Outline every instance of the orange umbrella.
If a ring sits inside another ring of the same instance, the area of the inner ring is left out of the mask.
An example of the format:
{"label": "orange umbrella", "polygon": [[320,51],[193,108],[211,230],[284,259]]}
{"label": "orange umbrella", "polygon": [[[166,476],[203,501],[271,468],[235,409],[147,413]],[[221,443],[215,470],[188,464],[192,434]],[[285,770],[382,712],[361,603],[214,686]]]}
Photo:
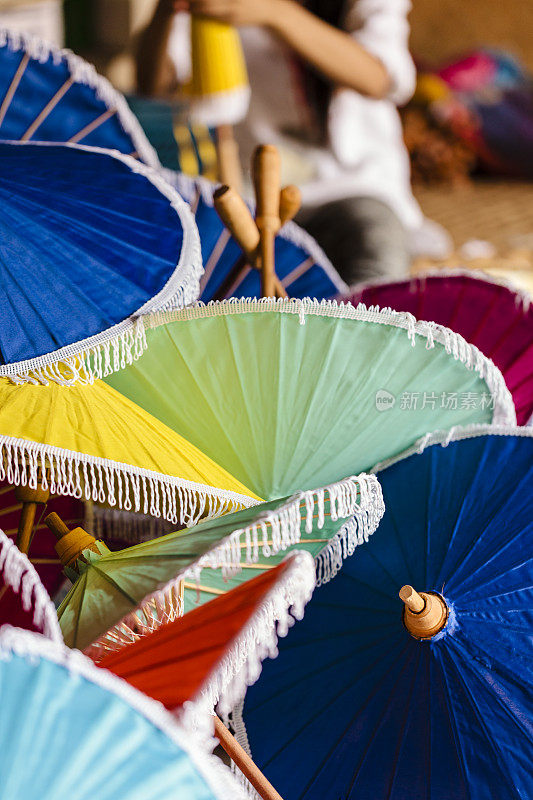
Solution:
{"label": "orange umbrella", "polygon": [[207,603],[121,649],[107,655],[99,662],[99,666],[110,670],[146,694],[161,702],[169,709],[181,714],[187,701],[196,703],[195,717],[199,718],[198,709],[211,713],[218,704],[220,711],[227,712],[242,698],[248,685],[259,677],[261,660],[277,653],[277,635],[285,636],[293,621],[302,617],[305,604],[310,599],[315,583],[315,566],[313,557],[305,551],[294,551],[278,565]]}

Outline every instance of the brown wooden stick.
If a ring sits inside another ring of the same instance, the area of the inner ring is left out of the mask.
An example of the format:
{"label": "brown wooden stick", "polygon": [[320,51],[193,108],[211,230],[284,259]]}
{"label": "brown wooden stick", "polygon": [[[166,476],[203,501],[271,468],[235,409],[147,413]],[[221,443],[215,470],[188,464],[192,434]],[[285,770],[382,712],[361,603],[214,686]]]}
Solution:
{"label": "brown wooden stick", "polygon": [[[260,269],[260,260],[257,253],[260,242],[260,233],[248,207],[239,194],[231,187],[225,185],[218,188],[214,194],[214,206],[222,221],[241,248],[250,266]],[[274,286],[275,294],[279,297],[287,297],[287,293],[278,277],[274,274]],[[227,284],[231,285],[243,266],[236,265],[228,277]],[[216,296],[225,296],[222,290]]]}
{"label": "brown wooden stick", "polygon": [[256,253],[260,240],[260,234],[250,211],[243,199],[233,187],[225,185],[218,188],[214,194],[214,206],[221,219],[246,255],[251,266],[255,266]]}
{"label": "brown wooden stick", "polygon": [[216,129],[216,145],[218,168],[218,175],[221,182],[230,186],[240,193],[242,190],[242,172],[240,162],[238,145],[235,139],[232,125],[219,125]]}
{"label": "brown wooden stick", "polygon": [[399,596],[408,608],[414,613],[419,613],[424,609],[425,603],[424,599],[420,595],[411,585],[404,585],[399,592]]}
{"label": "brown wooden stick", "polygon": [[50,512],[45,519],[45,523],[55,536],[58,541],[64,536],[68,534],[70,530],[64,522],[59,516],[56,512]]}
{"label": "brown wooden stick", "polygon": [[15,488],[15,496],[18,502],[22,502],[22,508],[18,528],[16,543],[17,547],[24,553],[28,554],[32,539],[36,514],[38,505],[44,505],[47,501],[49,497],[49,492],[39,487],[32,489],[28,487],[19,486]]}
{"label": "brown wooden stick", "polygon": [[302,200],[300,189],[294,185],[288,185],[283,187],[280,194],[280,220],[282,226],[294,218],[300,209]]}
{"label": "brown wooden stick", "polygon": [[275,252],[274,247],[275,237],[281,225],[280,218],[280,158],[277,149],[271,145],[262,145],[257,148],[254,154],[252,168],[254,185],[256,197],[256,223],[260,233],[260,245],[262,297],[270,297],[275,295]]}
{"label": "brown wooden stick", "polygon": [[263,800],[282,800],[282,798],[259,769],[219,718],[215,714],[214,718],[215,728],[215,734],[223,748],[258,793]]}
{"label": "brown wooden stick", "polygon": [[37,503],[24,503],[22,507],[17,534],[16,544],[20,551],[27,554],[33,537],[33,530],[37,508]]}

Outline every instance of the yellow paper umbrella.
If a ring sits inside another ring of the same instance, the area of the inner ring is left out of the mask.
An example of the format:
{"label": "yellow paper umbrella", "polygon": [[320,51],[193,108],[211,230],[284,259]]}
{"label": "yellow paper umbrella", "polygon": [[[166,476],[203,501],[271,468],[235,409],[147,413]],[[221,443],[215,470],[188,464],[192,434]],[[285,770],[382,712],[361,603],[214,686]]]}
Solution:
{"label": "yellow paper umbrella", "polygon": [[191,21],[191,43],[192,77],[188,90],[192,101],[192,115],[195,120],[212,127],[223,125],[234,125],[246,115],[250,96],[250,89],[243,51],[237,30],[228,24],[202,17],[192,16]]}
{"label": "yellow paper umbrella", "polygon": [[243,119],[248,109],[250,90],[243,50],[237,30],[228,24],[194,15],[191,19],[191,51],[192,75],[188,90],[191,101],[191,117],[194,121],[217,129],[217,151],[219,180],[240,189],[242,183],[238,147],[233,135],[232,126]]}
{"label": "yellow paper umbrella", "polygon": [[7,480],[12,485],[48,489],[54,494],[68,495],[107,504],[126,510],[138,511],[166,519],[177,525],[192,525],[204,517],[211,517],[255,504],[259,499],[241,483],[185,439],[120,393],[97,379],[92,385],[63,386],[55,383],[13,385],[6,379],[0,379],[0,480]]}

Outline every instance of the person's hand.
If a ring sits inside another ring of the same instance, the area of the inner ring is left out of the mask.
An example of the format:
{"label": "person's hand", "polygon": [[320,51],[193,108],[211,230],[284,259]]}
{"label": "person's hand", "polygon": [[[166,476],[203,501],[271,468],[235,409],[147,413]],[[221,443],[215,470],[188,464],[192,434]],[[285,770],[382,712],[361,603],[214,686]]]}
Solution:
{"label": "person's hand", "polygon": [[194,15],[207,17],[231,24],[235,26],[269,26],[274,18],[280,0],[175,0],[175,5],[179,5],[181,10],[187,10]]}

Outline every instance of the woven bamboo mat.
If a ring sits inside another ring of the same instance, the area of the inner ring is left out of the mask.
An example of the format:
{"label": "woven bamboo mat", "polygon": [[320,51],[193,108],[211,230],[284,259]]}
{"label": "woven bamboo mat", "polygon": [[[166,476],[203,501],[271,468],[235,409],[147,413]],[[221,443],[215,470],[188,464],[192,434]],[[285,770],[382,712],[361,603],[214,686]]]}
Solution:
{"label": "woven bamboo mat", "polygon": [[[533,183],[524,183],[504,181],[478,181],[472,184],[455,188],[441,187],[415,187],[415,193],[426,216],[442,224],[451,234],[456,250],[450,258],[437,262],[418,258],[413,267],[413,272],[433,267],[451,268],[455,267],[481,269],[491,274],[505,277],[533,293]],[[480,240],[492,246],[493,251],[490,255],[472,258],[467,258],[468,244],[473,240]]]}

